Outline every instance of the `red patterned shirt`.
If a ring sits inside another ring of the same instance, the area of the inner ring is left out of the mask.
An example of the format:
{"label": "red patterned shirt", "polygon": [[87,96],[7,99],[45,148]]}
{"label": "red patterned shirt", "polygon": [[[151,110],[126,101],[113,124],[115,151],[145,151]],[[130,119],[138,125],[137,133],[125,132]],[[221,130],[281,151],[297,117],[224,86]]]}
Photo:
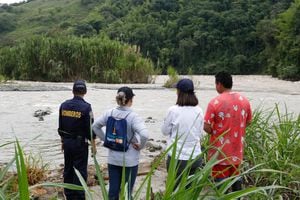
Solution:
{"label": "red patterned shirt", "polygon": [[210,144],[216,148],[211,148],[207,155],[211,158],[216,152],[218,148],[221,151],[218,156],[218,160],[223,160],[218,164],[223,165],[237,165],[241,163],[243,159],[243,144],[245,133],[247,123],[251,121],[252,117],[252,113],[250,104],[248,100],[238,92],[224,92],[210,101],[205,115],[204,122],[210,124],[212,128],[212,132],[210,136]]}

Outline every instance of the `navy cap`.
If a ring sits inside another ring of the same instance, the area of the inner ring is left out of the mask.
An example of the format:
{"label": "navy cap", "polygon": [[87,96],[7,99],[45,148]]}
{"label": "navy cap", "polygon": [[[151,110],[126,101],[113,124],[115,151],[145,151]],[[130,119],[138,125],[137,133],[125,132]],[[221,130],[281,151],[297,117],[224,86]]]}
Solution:
{"label": "navy cap", "polygon": [[125,94],[125,98],[128,99],[132,99],[133,95],[134,97],[135,95],[132,90],[132,89],[126,86],[122,87],[118,89],[118,94],[120,92],[124,92]]}
{"label": "navy cap", "polygon": [[84,80],[76,80],[73,85],[73,92],[75,92],[86,93],[87,91],[86,85]]}
{"label": "navy cap", "polygon": [[192,81],[192,80],[184,78],[184,79],[179,80],[175,86],[178,89],[183,92],[187,93],[194,92],[194,85]]}

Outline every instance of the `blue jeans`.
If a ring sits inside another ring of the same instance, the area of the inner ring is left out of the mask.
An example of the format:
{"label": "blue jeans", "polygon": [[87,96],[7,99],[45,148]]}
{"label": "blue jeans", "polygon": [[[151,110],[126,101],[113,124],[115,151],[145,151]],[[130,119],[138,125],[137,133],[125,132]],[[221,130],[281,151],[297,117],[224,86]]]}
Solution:
{"label": "blue jeans", "polygon": [[[242,178],[239,178],[237,181],[232,184],[231,188],[232,192],[233,192],[237,191],[242,190],[242,185],[243,181]],[[226,179],[227,178],[215,178],[214,181],[216,182],[220,182]],[[229,191],[225,192],[228,193],[228,192]],[[238,199],[240,199],[239,197]]]}
{"label": "blue jeans", "polygon": [[[122,177],[122,173],[123,167],[121,166],[119,166],[108,164],[109,182],[109,200],[118,200],[119,198],[120,189],[121,185]],[[137,166],[131,167],[125,167],[125,183],[128,183],[128,192],[130,198],[132,193],[133,188],[136,178],[138,170],[138,164]]]}

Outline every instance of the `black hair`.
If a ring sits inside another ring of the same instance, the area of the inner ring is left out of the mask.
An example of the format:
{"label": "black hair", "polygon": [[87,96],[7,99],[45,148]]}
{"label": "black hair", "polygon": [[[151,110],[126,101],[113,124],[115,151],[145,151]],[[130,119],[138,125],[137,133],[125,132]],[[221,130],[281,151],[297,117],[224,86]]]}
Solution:
{"label": "black hair", "polygon": [[215,76],[215,80],[216,84],[219,83],[221,83],[225,88],[230,89],[231,89],[233,84],[232,77],[229,73],[222,71],[220,72],[218,72]]}
{"label": "black hair", "polygon": [[79,91],[77,90],[78,91],[73,91],[73,93],[75,96],[79,96],[84,95],[87,93],[86,90]]}
{"label": "black hair", "polygon": [[181,106],[194,106],[198,105],[198,100],[194,92],[183,92],[179,90],[178,89],[178,93],[176,105]]}

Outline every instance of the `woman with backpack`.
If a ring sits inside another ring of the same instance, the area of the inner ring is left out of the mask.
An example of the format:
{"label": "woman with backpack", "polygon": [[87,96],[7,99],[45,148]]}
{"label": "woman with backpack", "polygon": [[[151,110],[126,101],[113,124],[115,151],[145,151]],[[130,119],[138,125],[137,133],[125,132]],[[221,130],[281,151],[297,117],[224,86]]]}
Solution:
{"label": "woman with backpack", "polygon": [[[125,176],[125,180],[128,184],[128,194],[130,198],[136,178],[138,170],[140,151],[146,144],[148,137],[148,132],[142,119],[132,110],[133,98],[135,95],[130,87],[122,87],[118,89],[116,99],[118,106],[105,112],[105,113],[95,120],[92,127],[93,131],[104,142],[104,146],[109,149],[108,154],[109,191],[109,200],[118,200],[121,186],[122,176]],[[105,126],[106,128],[106,133],[101,128]],[[122,173],[124,166],[125,168],[125,174]]]}
{"label": "woman with backpack", "polygon": [[177,98],[176,105],[170,107],[165,118],[161,128],[162,134],[168,136],[168,148],[176,142],[176,155],[172,155],[173,150],[168,151],[167,164],[167,168],[169,172],[171,157],[174,156],[178,167],[176,178],[178,178],[175,185],[174,190],[180,181],[182,173],[191,161],[192,165],[190,166],[189,175],[193,175],[196,171],[202,164],[202,160],[199,155],[201,155],[201,147],[200,142],[203,135],[203,128],[204,122],[202,109],[198,105],[198,100],[195,94],[193,82],[189,79],[182,79],[176,84],[177,92]]}

